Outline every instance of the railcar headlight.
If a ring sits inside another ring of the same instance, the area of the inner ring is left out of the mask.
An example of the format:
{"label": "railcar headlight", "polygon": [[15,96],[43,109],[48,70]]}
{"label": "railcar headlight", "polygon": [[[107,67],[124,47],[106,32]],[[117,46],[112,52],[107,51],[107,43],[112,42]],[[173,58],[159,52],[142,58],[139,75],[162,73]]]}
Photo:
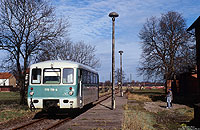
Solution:
{"label": "railcar headlight", "polygon": [[72,96],[74,92],[73,91],[69,91],[69,95]]}
{"label": "railcar headlight", "polygon": [[30,94],[31,97],[32,95],[33,97],[34,93],[32,90],[29,94]]}

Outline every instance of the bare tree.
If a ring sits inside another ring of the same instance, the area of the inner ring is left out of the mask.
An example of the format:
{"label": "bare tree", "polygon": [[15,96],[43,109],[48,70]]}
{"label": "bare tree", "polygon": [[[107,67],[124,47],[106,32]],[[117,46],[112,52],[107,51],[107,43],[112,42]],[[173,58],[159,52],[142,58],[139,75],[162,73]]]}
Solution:
{"label": "bare tree", "polygon": [[88,44],[86,44],[82,41],[81,41],[78,43],[74,44],[72,48],[72,52],[74,52],[74,54],[72,53],[73,55],[69,58],[73,61],[81,63],[92,67],[92,68],[96,68],[100,66],[99,60],[96,56],[95,53],[96,49],[95,46],[92,46]]}
{"label": "bare tree", "polygon": [[66,30],[66,26],[62,20],[57,20],[54,14],[54,8],[50,6],[42,0],[1,0],[0,3],[0,49],[8,51],[8,56],[6,61],[12,63],[16,66],[18,81],[21,89],[20,90],[21,99],[20,103],[23,104],[25,103],[25,77],[27,68],[30,62],[30,59],[39,52],[45,44],[56,41],[58,38],[62,37]]}
{"label": "bare tree", "polygon": [[62,56],[63,58],[66,54],[67,52],[68,56],[69,56],[71,52],[72,43],[68,40],[64,40],[66,41],[60,39],[60,40],[57,41],[53,43],[48,43],[43,45],[42,49],[38,52],[38,56],[37,54],[35,58],[34,58],[36,63],[39,62],[45,61],[48,60],[55,60],[62,59]]}
{"label": "bare tree", "polygon": [[105,81],[104,84],[106,86],[111,86],[111,82],[108,80],[109,81]]}
{"label": "bare tree", "polygon": [[163,79],[164,76],[166,80],[169,79],[173,79],[175,75],[176,75],[182,71],[183,72],[185,67],[192,66],[194,65],[195,59],[193,54],[194,50],[193,48],[194,44],[191,40],[191,35],[189,35],[186,31],[186,26],[185,21],[182,16],[182,15],[176,12],[169,12],[165,14],[162,14],[161,18],[152,17],[149,19],[147,19],[147,21],[144,25],[139,34],[139,36],[142,41],[142,56],[141,67],[137,70],[139,70],[140,74],[146,76],[147,80],[148,79],[154,78]]}
{"label": "bare tree", "polygon": [[74,44],[68,40],[64,40],[66,41],[60,41],[54,44],[45,45],[43,52],[42,50],[39,56],[38,54],[37,62],[48,60],[59,60],[57,59],[65,60],[69,60],[84,64],[89,66],[93,68],[98,68],[100,65],[99,60],[96,56],[95,53],[96,51],[95,46],[92,46],[88,44],[86,44],[82,41],[79,42]]}

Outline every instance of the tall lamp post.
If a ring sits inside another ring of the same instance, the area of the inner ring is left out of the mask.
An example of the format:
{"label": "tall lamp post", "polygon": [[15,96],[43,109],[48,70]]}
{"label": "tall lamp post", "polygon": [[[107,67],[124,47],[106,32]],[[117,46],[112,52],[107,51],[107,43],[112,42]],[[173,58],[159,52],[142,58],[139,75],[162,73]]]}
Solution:
{"label": "tall lamp post", "polygon": [[122,83],[122,55],[123,51],[121,50],[119,51],[120,57],[120,96],[123,97]]}
{"label": "tall lamp post", "polygon": [[116,109],[115,108],[115,17],[116,17],[120,16],[115,12],[111,12],[109,15],[110,18],[111,16],[112,20],[112,103],[111,101],[112,110]]}

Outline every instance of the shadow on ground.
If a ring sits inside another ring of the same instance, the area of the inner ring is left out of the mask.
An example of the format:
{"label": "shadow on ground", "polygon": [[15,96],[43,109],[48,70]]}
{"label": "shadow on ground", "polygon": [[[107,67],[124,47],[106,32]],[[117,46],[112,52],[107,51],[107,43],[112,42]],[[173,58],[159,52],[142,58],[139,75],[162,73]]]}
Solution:
{"label": "shadow on ground", "polygon": [[43,118],[52,119],[64,119],[69,117],[73,119],[74,118],[85,112],[91,108],[95,106],[93,104],[89,104],[85,106],[81,109],[63,109],[51,108],[47,110],[43,110],[35,114],[36,115],[32,118],[35,119],[39,119]]}
{"label": "shadow on ground", "polygon": [[193,118],[190,122],[181,122],[182,124],[186,124],[186,128],[189,130],[191,129],[192,130],[194,129],[195,130],[195,128],[200,128],[200,122],[199,121],[195,121]]}

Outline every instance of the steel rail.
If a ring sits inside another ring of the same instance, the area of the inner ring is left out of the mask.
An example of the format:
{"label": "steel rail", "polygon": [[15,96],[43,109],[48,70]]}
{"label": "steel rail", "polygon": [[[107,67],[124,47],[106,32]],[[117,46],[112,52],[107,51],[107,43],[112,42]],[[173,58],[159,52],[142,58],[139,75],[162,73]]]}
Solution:
{"label": "steel rail", "polygon": [[18,130],[31,125],[35,123],[39,122],[47,118],[42,118],[40,119],[39,119],[32,121],[28,123],[15,128],[11,129],[12,130]]}
{"label": "steel rail", "polygon": [[71,121],[73,119],[71,118],[66,118],[62,120],[57,123],[54,124],[47,128],[45,128],[45,130],[49,130],[54,128],[65,122]]}

